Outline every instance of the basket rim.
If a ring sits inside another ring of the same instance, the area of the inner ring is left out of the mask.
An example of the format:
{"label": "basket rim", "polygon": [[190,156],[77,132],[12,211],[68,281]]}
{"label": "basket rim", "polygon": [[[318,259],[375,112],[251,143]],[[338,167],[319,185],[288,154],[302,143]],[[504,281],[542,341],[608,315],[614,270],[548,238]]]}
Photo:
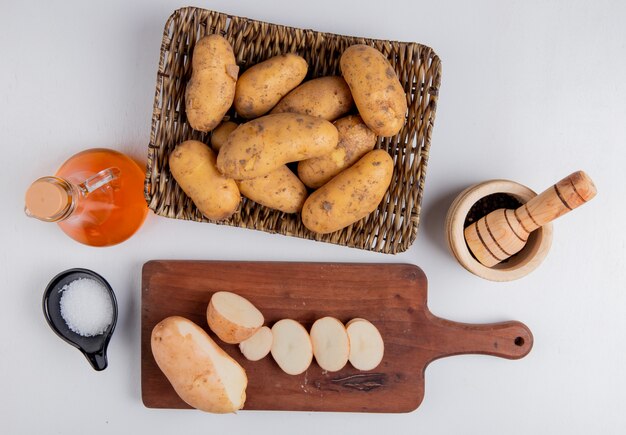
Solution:
{"label": "basket rim", "polygon": [[357,36],[317,30],[310,28],[303,28],[282,24],[247,17],[200,7],[192,6],[186,6],[174,10],[166,22],[166,27],[174,17],[184,11],[190,10],[191,11],[203,11],[219,13],[226,16],[230,19],[235,18],[242,19],[284,28],[288,30],[312,32],[329,36],[342,38],[346,37],[353,38],[362,39],[370,41],[385,42],[396,44],[415,45],[427,48],[431,51],[433,55],[432,57],[439,60],[439,73],[441,73],[441,61],[436,51],[428,45],[412,41],[404,41],[389,39],[375,38],[363,36]]}

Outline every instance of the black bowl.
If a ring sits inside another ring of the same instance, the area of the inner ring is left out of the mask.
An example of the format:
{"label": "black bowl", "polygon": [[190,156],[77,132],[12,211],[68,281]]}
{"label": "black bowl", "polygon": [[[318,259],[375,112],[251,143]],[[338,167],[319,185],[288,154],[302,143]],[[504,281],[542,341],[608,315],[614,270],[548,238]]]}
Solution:
{"label": "black bowl", "polygon": [[[117,321],[118,311],[116,297],[109,283],[97,273],[87,269],[76,268],[64,271],[53,278],[47,286],[43,296],[43,307],[44,315],[51,329],[62,339],[82,352],[95,370],[100,371],[105,369],[108,365],[106,351]],[[63,287],[73,281],[80,278],[90,278],[100,283],[109,293],[113,307],[113,318],[111,324],[102,334],[88,337],[82,336],[70,330],[61,315],[60,302]]]}

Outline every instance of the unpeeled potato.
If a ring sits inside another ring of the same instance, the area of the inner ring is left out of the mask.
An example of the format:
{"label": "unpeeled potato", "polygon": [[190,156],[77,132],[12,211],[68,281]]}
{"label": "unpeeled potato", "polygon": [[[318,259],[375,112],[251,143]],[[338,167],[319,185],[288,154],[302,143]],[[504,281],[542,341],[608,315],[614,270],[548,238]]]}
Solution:
{"label": "unpeeled potato", "polygon": [[300,180],[287,166],[283,165],[264,176],[259,177],[246,180],[242,180],[237,182],[240,192],[246,197],[264,206],[287,213],[297,213],[301,210],[308,193],[306,188]]}
{"label": "unpeeled potato", "polygon": [[185,112],[190,125],[196,130],[204,132],[210,131],[218,125],[233,103],[239,67],[237,66],[233,50],[229,42],[222,35],[213,34],[204,37],[197,42],[194,49],[192,59],[192,75],[187,85],[185,95]]}
{"label": "unpeeled potato", "polygon": [[238,114],[245,118],[254,118],[265,114],[271,110],[279,101],[284,96],[301,83],[307,74],[308,66],[305,59],[295,54],[290,53],[273,57],[251,67],[242,74],[237,82],[234,101],[234,105]]}
{"label": "unpeeled potato", "polygon": [[322,234],[330,233],[341,229],[363,218],[375,210],[383,198],[391,181],[393,170],[393,160],[385,150],[372,150],[352,166],[339,174],[310,195],[303,206],[302,215],[302,222],[311,231]]}
{"label": "unpeeled potato", "polygon": [[169,158],[169,165],[171,174],[182,189],[192,200],[201,213],[208,218],[217,221],[226,219],[236,212],[242,199],[235,181],[224,176],[219,172],[216,166],[216,158],[214,152],[202,142],[190,140],[178,145],[171,154]]}
{"label": "unpeeled potato", "polygon": [[215,152],[219,152],[219,151],[226,141],[228,136],[239,126],[235,122],[229,121],[225,121],[213,130],[211,134],[211,147]]}
{"label": "unpeeled potato", "polygon": [[353,105],[353,99],[349,87],[343,78],[338,76],[328,76],[307,81],[302,84],[293,90],[288,94],[272,109],[271,113],[282,113],[286,112],[303,114],[323,118],[331,122],[350,111]]}
{"label": "unpeeled potato", "polygon": [[217,160],[217,165],[221,173],[236,180],[250,179],[266,175],[288,162],[293,162],[323,155],[329,153],[336,145],[338,141],[338,131],[333,124],[323,119],[305,115],[289,113],[269,114],[241,125],[229,135],[225,144],[220,150]]}
{"label": "unpeeled potato", "polygon": [[336,147],[328,154],[310,159],[300,161],[298,165],[298,176],[306,186],[314,189],[323,185],[346,168],[352,165],[367,153],[373,149],[376,144],[376,135],[369,129],[358,115],[354,115],[338,119],[334,124],[338,131],[339,135],[339,141]]}
{"label": "unpeeled potato", "polygon": [[359,44],[348,47],[341,56],[340,63],[341,72],[349,86],[359,113],[367,125],[376,135],[385,137],[394,136],[400,131],[406,121],[407,105],[406,95],[393,68],[387,58],[379,50],[367,45]]}

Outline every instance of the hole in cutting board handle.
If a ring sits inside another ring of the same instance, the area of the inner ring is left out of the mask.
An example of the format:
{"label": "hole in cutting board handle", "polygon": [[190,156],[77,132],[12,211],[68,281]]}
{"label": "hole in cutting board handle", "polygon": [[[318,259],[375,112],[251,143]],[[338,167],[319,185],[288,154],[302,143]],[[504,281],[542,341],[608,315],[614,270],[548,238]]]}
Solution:
{"label": "hole in cutting board handle", "polygon": [[516,337],[514,341],[515,345],[520,347],[524,345],[525,341],[523,337],[518,337],[520,336]]}

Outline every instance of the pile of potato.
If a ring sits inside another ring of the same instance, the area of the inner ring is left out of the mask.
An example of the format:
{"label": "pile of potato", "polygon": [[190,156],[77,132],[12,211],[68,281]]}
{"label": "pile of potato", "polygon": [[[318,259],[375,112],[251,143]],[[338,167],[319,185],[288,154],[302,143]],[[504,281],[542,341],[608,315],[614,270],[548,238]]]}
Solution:
{"label": "pile of potato", "polygon": [[[300,375],[308,369],[314,357],[320,367],[324,370],[331,372],[342,370],[349,361],[354,368],[365,371],[374,369],[381,363],[384,352],[383,339],[377,328],[366,319],[356,318],[345,324],[333,317],[324,317],[315,321],[309,332],[297,321],[290,319],[279,320],[270,328],[264,325],[264,316],[250,301],[234,293],[220,291],[212,295],[207,310],[207,322],[211,330],[223,341],[230,344],[238,344],[243,355],[250,361],[258,361],[270,353],[281,370],[290,375]],[[187,319],[179,316],[171,316],[154,326],[151,337],[151,349],[156,362],[179,396],[192,407],[209,412],[220,413],[234,412],[244,407],[248,380],[245,370],[232,358],[199,326]]]}
{"label": "pile of potato", "polygon": [[[273,57],[251,67],[240,76],[232,48],[226,39],[219,35],[210,35],[198,40],[193,53],[191,78],[186,89],[185,100],[187,119],[194,130],[211,133],[211,149],[200,141],[186,141],[178,145],[169,157],[170,171],[179,185],[206,217],[213,220],[226,220],[238,210],[242,195],[264,206],[288,213],[301,213],[302,222],[309,230],[324,234],[339,230],[363,218],[377,208],[390,184],[393,172],[393,160],[386,151],[374,149],[378,136],[394,136],[404,125],[407,109],[406,96],[395,72],[386,58],[375,48],[365,45],[355,45],[346,49],[340,59],[341,76],[321,77],[302,83],[308,72],[307,61],[295,54],[285,54]],[[233,105],[239,116],[249,120],[241,125],[223,119]],[[297,175],[286,165],[297,161]],[[350,114],[355,105],[359,114]]]}

